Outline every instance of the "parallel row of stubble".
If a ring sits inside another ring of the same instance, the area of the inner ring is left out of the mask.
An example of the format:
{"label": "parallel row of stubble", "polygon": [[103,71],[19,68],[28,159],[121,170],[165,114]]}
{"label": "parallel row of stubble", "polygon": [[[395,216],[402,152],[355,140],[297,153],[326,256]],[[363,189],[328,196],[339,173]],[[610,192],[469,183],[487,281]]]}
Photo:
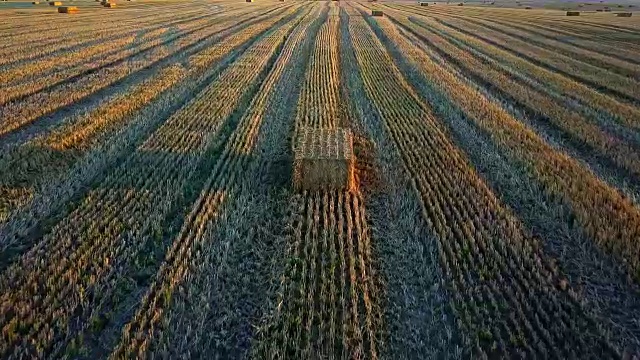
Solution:
{"label": "parallel row of stubble", "polygon": [[[434,116],[403,78],[388,54],[362,18],[353,15],[349,24],[350,34],[367,93],[373,102],[404,161],[405,167],[421,200],[423,216],[437,237],[441,265],[446,276],[443,280],[449,289],[452,308],[460,328],[463,332],[466,350],[476,356],[515,356],[519,354],[531,357],[569,357],[575,354],[585,357],[592,355],[605,357],[616,355],[573,299],[571,291],[562,291],[557,288],[561,275],[553,268],[539,248],[538,241],[526,234],[518,220],[504,207],[473,169],[463,153],[453,144],[445,128]],[[388,20],[379,20],[380,25],[396,42],[401,40]]]}
{"label": "parallel row of stubble", "polygon": [[[126,58],[139,51],[149,48],[172,37],[169,30],[180,27],[179,32],[186,33],[201,29],[210,24],[212,15],[218,18],[217,11],[211,11],[207,13],[208,17],[194,16],[186,21],[182,18],[178,21],[166,21],[165,25],[161,27],[151,21],[149,25],[143,22],[139,23],[137,31],[123,31],[122,35],[115,34],[109,39],[76,47],[63,52],[57,52],[51,55],[39,56],[35,60],[27,61],[5,69],[0,74],[0,89],[8,93],[3,95],[6,100],[21,95],[20,89],[25,89],[26,85],[39,78],[48,77],[51,83],[55,79],[74,76],[80,73],[111,62]],[[39,81],[43,86],[48,82]],[[39,55],[38,50],[34,50],[35,54]]]}
{"label": "parallel row of stubble", "polygon": [[[466,51],[451,43],[437,32],[428,31],[427,28],[438,29],[438,22],[426,19],[419,20],[425,27],[418,26],[403,16],[390,13],[390,17],[420,37],[409,36],[416,42],[424,41],[428,49],[435,49],[456,64],[463,73],[488,84],[492,88],[510,97],[526,108],[531,109],[544,117],[551,123],[577,141],[584,143],[608,158],[619,167],[636,176],[640,176],[640,155],[632,144],[628,143],[625,139],[603,129],[591,118],[573,108],[567,107],[565,98],[554,98],[545,91],[535,87],[530,82],[518,80],[517,76],[508,69],[501,68],[500,64],[496,61],[479,56],[475,52]],[[640,110],[630,105],[620,105],[630,109],[634,114]],[[606,95],[600,94],[601,97],[610,98]]]}
{"label": "parallel row of stubble", "polygon": [[[157,24],[183,18],[193,18],[211,8],[185,3],[181,6],[175,4],[169,7],[149,7],[132,12],[107,13],[103,11],[84,13],[79,17],[66,17],[51,13],[41,14],[31,14],[14,19],[7,16],[3,17],[3,26],[0,30],[0,54],[8,58],[0,60],[0,65],[24,58],[16,55],[25,51],[38,51],[45,48],[55,51],[55,45],[64,50],[92,39],[105,39],[111,34],[118,36],[124,31],[138,28],[141,23],[153,21],[155,15]],[[20,47],[15,47],[16,42],[25,45]],[[34,55],[22,54],[28,58]]]}
{"label": "parallel row of stubble", "polygon": [[332,128],[338,126],[337,122],[339,107],[339,73],[338,64],[339,56],[338,51],[337,26],[338,18],[330,13],[327,22],[321,29],[310,61],[301,94],[298,113],[305,117],[296,123],[305,126],[324,128]]}
{"label": "parallel row of stubble", "polygon": [[582,106],[586,106],[615,115],[615,120],[619,120],[621,124],[632,128],[636,130],[640,128],[640,109],[632,105],[618,101],[610,96],[605,95],[584,84],[560,74],[536,65],[510,52],[472,35],[468,35],[464,33],[426,17],[411,21],[418,25],[425,24],[425,28],[435,30],[439,35],[467,52],[491,59],[502,68],[512,70],[514,76],[523,78],[527,77],[534,80],[543,85],[549,95],[558,94],[566,98],[578,100]]}
{"label": "parallel row of stubble", "polygon": [[[179,54],[190,46],[205,41],[237,23],[239,17],[246,11],[237,13],[224,14],[219,17],[205,19],[203,24],[199,24],[190,30],[168,36],[158,36],[135,47],[126,47],[104,58],[100,58],[96,63],[86,63],[80,66],[58,71],[7,87],[2,93],[4,106],[0,110],[0,136],[14,131],[46,114],[72,104],[127,77],[172,55]],[[67,81],[75,76],[80,76],[72,82]]]}
{"label": "parallel row of stubble", "polygon": [[174,203],[179,202],[205,153],[214,146],[218,134],[225,121],[268,63],[282,39],[281,35],[259,40],[226,69],[217,80],[177,112],[83,199],[80,205],[68,216],[60,221],[36,246],[2,274],[0,281],[1,296],[0,321],[3,340],[0,344],[0,355],[20,357],[57,351],[73,335],[77,323],[82,328],[88,326],[90,312],[113,292],[119,276],[134,276],[137,269],[141,249],[156,245],[162,236],[162,226]]}
{"label": "parallel row of stubble", "polygon": [[[150,60],[145,58],[140,59],[139,53],[144,52],[146,57],[150,57],[154,51],[162,50],[169,53],[183,41],[196,38],[207,30],[212,28],[212,17],[219,21],[232,19],[217,11],[207,11],[208,16],[204,17],[195,14],[186,19],[182,18],[168,23],[163,26],[150,21],[150,25],[140,22],[137,27],[100,41],[87,41],[70,48],[66,51],[57,51],[47,55],[47,49],[36,49],[27,51],[35,55],[33,59],[27,59],[3,71],[2,95],[0,97],[0,103],[10,105],[21,100],[30,95],[42,90],[47,90],[52,87],[58,85],[66,79],[85,75],[89,72],[99,71],[101,67],[109,66],[114,63],[123,62],[135,69],[141,60]],[[233,16],[233,11],[226,14]]]}
{"label": "parallel row of stubble", "polygon": [[640,278],[640,246],[637,241],[640,237],[640,210],[628,199],[596,177],[592,172],[567,155],[556,150],[497,104],[489,100],[481,93],[442,68],[398,33],[396,28],[388,22],[380,22],[394,42],[421,71],[424,76],[435,84],[445,93],[482,129],[486,131],[499,146],[503,148],[517,161],[526,166],[550,194],[558,197],[571,207],[579,222],[590,236],[606,251],[611,253],[625,264],[634,278]]}
{"label": "parallel row of stubble", "polygon": [[522,57],[532,59],[547,68],[567,75],[605,91],[613,94],[625,100],[640,101],[640,83],[632,77],[618,74],[610,71],[606,68],[601,68],[587,63],[578,58],[564,55],[556,51],[547,49],[517,38],[506,33],[488,28],[483,23],[462,17],[440,16],[437,21],[469,34],[475,34],[476,36]]}
{"label": "parallel row of stubble", "polygon": [[[127,358],[133,356],[142,356],[148,351],[161,350],[150,348],[163,337],[163,332],[168,330],[166,324],[167,312],[177,311],[171,307],[171,297],[177,286],[183,285],[183,281],[202,266],[199,262],[211,244],[210,231],[215,225],[217,217],[224,210],[226,202],[233,201],[234,195],[247,179],[242,176],[247,170],[249,157],[261,126],[262,118],[267,107],[267,101],[290,59],[294,49],[304,37],[307,29],[319,14],[317,8],[303,19],[299,25],[293,21],[270,34],[256,46],[273,49],[283,42],[293,26],[297,25],[284,44],[281,52],[268,75],[229,139],[214,166],[204,188],[188,216],[183,226],[166,255],[165,260],[145,296],[134,318],[124,327],[121,341],[112,354],[112,358]],[[191,311],[187,309],[176,309],[180,311]]]}
{"label": "parallel row of stubble", "polygon": [[[571,28],[571,24],[563,30],[559,25],[568,25],[562,21],[546,23],[542,20],[520,16],[500,19],[495,19],[496,22],[511,26],[544,38],[556,41],[579,48],[608,55],[626,61],[633,62],[637,54],[638,48],[623,46],[616,42],[610,41],[605,41],[608,34],[604,34],[604,39],[592,36],[589,34],[581,31],[577,28]],[[616,32],[610,32],[609,34],[616,34]]]}
{"label": "parallel row of stubble", "polygon": [[[610,14],[598,14],[575,18],[566,17],[566,13],[559,11],[543,11],[534,13],[521,9],[465,7],[463,8],[453,7],[430,8],[454,15],[483,17],[512,22],[520,22],[540,25],[548,29],[558,30],[562,29],[578,39],[583,40],[588,39],[595,40],[616,41],[609,44],[615,46],[615,43],[623,43],[637,47],[634,36],[638,34],[637,30],[640,24],[637,19],[630,18],[624,19],[615,17]],[[414,6],[413,11],[427,10]]]}
{"label": "parallel row of stubble", "polygon": [[[7,200],[0,205],[0,224],[4,221],[10,212],[26,204],[31,196],[45,183],[67,170],[75,161],[89,150],[108,140],[101,135],[125,126],[132,115],[159,97],[163,92],[186,79],[198,78],[213,64],[252,38],[270,28],[283,14],[269,16],[256,19],[256,23],[240,30],[214,46],[204,48],[189,57],[186,67],[179,64],[165,64],[151,77],[103,103],[80,117],[71,119],[66,123],[49,133],[45,133],[18,147],[0,155],[0,197]],[[223,33],[239,20],[249,19],[256,14],[246,13],[232,21],[229,20],[215,27]]]}
{"label": "parallel row of stubble", "polygon": [[[265,358],[378,358],[377,337],[380,325],[376,276],[373,266],[371,242],[362,194],[358,191],[328,191],[305,191],[292,197],[291,222],[285,269],[282,280],[278,303],[270,322],[261,331],[261,338],[256,352]],[[328,18],[319,31],[299,102],[298,111],[294,127],[294,133],[302,127],[333,128],[339,125],[349,127],[349,119],[338,117],[341,98],[339,80],[339,17],[335,15],[337,10],[332,3]]]}
{"label": "parallel row of stubble", "polygon": [[[24,46],[0,46],[0,68],[14,68],[25,62],[36,59],[46,59],[58,56],[68,51],[93,45],[99,43],[127,36],[132,34],[140,37],[145,36],[151,32],[169,26],[178,26],[182,24],[189,23],[196,19],[212,16],[214,12],[203,14],[202,9],[194,9],[177,15],[172,11],[148,14],[140,14],[135,24],[124,18],[119,19],[116,27],[107,29],[87,20],[80,24],[67,24],[65,37],[52,38],[30,30],[27,37],[15,37],[15,39],[7,40],[7,45],[13,43],[20,43]],[[114,25],[113,21],[109,21],[110,26]],[[12,31],[17,32],[15,26]]]}
{"label": "parallel row of stubble", "polygon": [[517,40],[524,40],[535,49],[541,49],[544,51],[549,51],[576,59],[585,64],[589,64],[598,68],[605,69],[610,73],[632,78],[637,80],[640,75],[640,66],[633,62],[618,58],[616,53],[608,54],[599,50],[599,46],[595,44],[591,47],[578,47],[565,42],[543,36],[539,36],[537,32],[531,32],[516,25],[512,20],[517,21],[520,16],[516,15],[517,10],[513,11],[510,17],[493,16],[486,13],[475,14],[471,11],[458,14],[454,14],[445,10],[431,9],[433,11],[422,11],[418,10],[420,14],[427,15],[435,15],[441,18],[445,18],[450,17],[459,18],[474,24],[480,25],[490,30],[497,31],[507,36],[507,38]]}

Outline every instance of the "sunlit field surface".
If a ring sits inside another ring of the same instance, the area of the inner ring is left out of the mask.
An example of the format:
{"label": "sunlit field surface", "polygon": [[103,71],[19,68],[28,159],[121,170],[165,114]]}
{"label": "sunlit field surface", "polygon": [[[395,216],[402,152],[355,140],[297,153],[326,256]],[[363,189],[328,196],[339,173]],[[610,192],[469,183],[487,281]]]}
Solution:
{"label": "sunlit field surface", "polygon": [[[552,4],[517,2],[426,2],[121,0],[114,5],[86,0],[64,1],[60,4],[0,1],[0,358],[128,359],[133,358],[377,359],[506,358],[616,359],[640,354],[640,15],[633,3]],[[301,173],[298,140],[309,134],[339,134],[334,147],[315,142],[308,156],[340,150],[339,166]],[[338,178],[339,170],[348,175],[343,186],[310,189],[295,182]],[[58,13],[60,6],[76,6],[76,13]]]}

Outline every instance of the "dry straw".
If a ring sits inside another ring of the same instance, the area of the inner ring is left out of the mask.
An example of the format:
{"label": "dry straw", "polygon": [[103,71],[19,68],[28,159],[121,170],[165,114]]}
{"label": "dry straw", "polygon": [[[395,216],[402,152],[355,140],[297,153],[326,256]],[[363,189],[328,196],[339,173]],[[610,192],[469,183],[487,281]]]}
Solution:
{"label": "dry straw", "polygon": [[302,128],[297,138],[294,152],[293,181],[294,188],[299,191],[306,190],[314,191],[319,190],[352,190],[354,186],[354,168],[355,158],[353,150],[353,138],[350,130],[341,128],[330,129]]}

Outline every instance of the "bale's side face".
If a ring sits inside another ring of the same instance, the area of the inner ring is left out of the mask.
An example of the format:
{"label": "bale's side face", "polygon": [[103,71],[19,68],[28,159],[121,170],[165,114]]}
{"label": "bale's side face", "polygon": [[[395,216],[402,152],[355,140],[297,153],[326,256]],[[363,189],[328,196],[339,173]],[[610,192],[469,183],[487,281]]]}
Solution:
{"label": "bale's side face", "polygon": [[354,184],[354,159],[301,159],[294,161],[294,183],[297,191],[306,190],[312,191],[321,190],[343,190],[352,191]]}
{"label": "bale's side face", "polygon": [[352,190],[354,185],[354,169],[353,142],[351,133],[344,129],[315,129],[307,128],[301,130],[296,140],[295,157],[293,168],[293,182],[295,190]]}

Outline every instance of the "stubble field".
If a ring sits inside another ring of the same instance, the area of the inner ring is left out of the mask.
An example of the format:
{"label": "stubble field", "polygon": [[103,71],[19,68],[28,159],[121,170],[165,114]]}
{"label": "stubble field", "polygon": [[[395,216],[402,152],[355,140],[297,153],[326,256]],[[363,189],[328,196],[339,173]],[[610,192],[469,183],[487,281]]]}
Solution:
{"label": "stubble field", "polygon": [[[275,358],[282,359],[517,358],[618,358],[640,353],[640,16],[619,17],[613,12],[588,12],[572,18],[557,10],[382,2],[254,1],[124,1],[112,10],[86,0],[75,0],[78,14],[57,14],[54,7],[8,2],[0,10],[0,358]],[[308,129],[351,129],[356,175],[350,190],[297,191],[291,184],[296,137]],[[383,10],[384,17],[371,17],[371,10]]]}

